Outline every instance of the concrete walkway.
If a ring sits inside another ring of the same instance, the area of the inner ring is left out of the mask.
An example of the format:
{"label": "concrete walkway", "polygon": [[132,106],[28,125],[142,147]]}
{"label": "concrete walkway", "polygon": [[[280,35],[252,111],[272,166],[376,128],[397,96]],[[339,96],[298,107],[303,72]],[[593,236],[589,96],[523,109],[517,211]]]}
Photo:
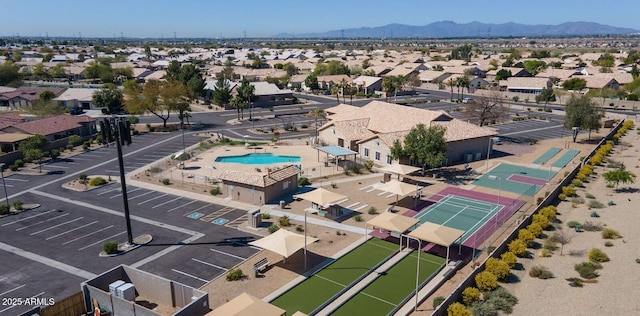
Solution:
{"label": "concrete walkway", "polygon": [[[447,265],[422,288],[418,292],[418,302],[422,302],[436,290],[446,281],[449,279],[448,275],[456,271],[457,267],[460,262],[455,262],[457,263]],[[398,316],[401,315],[408,315],[414,312],[416,308],[416,298],[415,293],[394,315]]]}
{"label": "concrete walkway", "polygon": [[405,248],[387,261],[356,284],[350,288],[340,296],[334,300],[328,305],[317,313],[317,315],[329,315],[350,299],[362,291],[367,286],[377,279],[381,275],[392,267],[401,260],[410,254],[413,250]]}
{"label": "concrete walkway", "polygon": [[[347,232],[351,232],[360,234],[364,235],[368,232],[364,227],[365,223],[363,223],[363,227],[357,227],[349,225],[342,224],[334,221],[330,221],[318,219],[313,217],[307,216],[307,223],[316,225],[321,226],[333,228],[342,231]],[[265,205],[261,207],[261,213],[267,213],[279,217],[286,216],[293,220],[304,222],[306,216],[275,209],[280,207],[276,205]]]}
{"label": "concrete walkway", "polygon": [[351,182],[379,177],[382,178],[383,174],[379,173],[372,173],[370,174],[362,175],[332,180],[328,179],[316,178],[310,178],[315,182],[309,186],[314,187],[320,187],[324,186],[329,185],[332,183],[337,183],[335,184]]}

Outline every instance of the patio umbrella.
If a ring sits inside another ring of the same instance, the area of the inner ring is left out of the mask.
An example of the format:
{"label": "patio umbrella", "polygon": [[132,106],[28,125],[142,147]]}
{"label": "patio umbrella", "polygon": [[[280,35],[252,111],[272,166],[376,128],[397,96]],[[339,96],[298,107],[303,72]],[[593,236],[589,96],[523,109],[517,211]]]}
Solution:
{"label": "patio umbrella", "polygon": [[417,186],[410,184],[393,179],[375,189],[391,193],[396,194],[396,206],[398,202],[398,198],[400,195],[404,196],[409,194],[417,190]]}
{"label": "patio umbrella", "polygon": [[306,245],[305,242],[305,236],[288,231],[284,229],[280,229],[274,233],[255,241],[250,242],[249,244],[255,246],[268,250],[283,256],[285,259],[304,247],[318,240],[316,239],[318,238],[306,237]]}
{"label": "patio umbrella", "polygon": [[401,175],[405,175],[419,170],[422,168],[405,165],[399,164],[392,164],[379,169],[381,171],[397,174],[399,179],[400,174]]}
{"label": "patio umbrella", "polygon": [[337,193],[332,192],[322,188],[317,188],[317,189],[298,195],[294,195],[294,198],[302,199],[317,204],[322,208],[326,208],[333,204],[337,204],[337,202],[343,201],[348,199],[348,197]]}
{"label": "patio umbrella", "polygon": [[236,316],[251,316],[255,315],[278,316],[285,315],[287,311],[266,302],[245,292],[210,312],[205,315],[208,316],[227,316],[231,315]]}

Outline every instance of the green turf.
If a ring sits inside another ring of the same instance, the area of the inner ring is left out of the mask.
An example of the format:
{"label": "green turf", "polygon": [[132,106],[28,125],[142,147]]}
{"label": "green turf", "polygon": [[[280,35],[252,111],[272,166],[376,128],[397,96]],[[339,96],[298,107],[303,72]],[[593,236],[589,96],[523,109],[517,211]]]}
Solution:
{"label": "green turf", "polygon": [[[413,252],[403,259],[369,285],[339,308],[331,315],[386,315],[391,311],[408,296],[414,293],[415,289],[415,285],[417,256],[417,252]],[[421,284],[444,264],[446,259],[422,252],[420,258],[421,259],[419,280]]]}
{"label": "green turf", "polygon": [[[546,166],[541,169],[536,169],[502,163],[472,182],[472,184],[499,190],[506,191],[528,196],[534,196],[535,194],[541,187],[535,185],[507,180],[507,178],[513,174],[526,176],[541,179],[547,179],[554,176],[557,172],[550,171],[548,167]],[[495,176],[502,180],[495,180],[489,179],[489,176]]]}
{"label": "green turf", "polygon": [[397,250],[400,246],[380,239],[373,238],[340,258],[311,277],[299,284],[270,303],[286,310],[289,316],[297,311],[309,313],[338,293],[344,287],[338,284],[348,285],[370,270],[381,261]]}

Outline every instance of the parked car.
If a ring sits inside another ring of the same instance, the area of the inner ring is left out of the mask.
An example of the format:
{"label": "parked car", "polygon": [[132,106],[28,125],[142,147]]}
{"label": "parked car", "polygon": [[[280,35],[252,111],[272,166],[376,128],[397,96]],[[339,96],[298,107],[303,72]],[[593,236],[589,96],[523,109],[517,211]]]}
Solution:
{"label": "parked car", "polygon": [[471,98],[466,97],[468,98],[464,98],[462,102],[463,103],[472,103],[473,101],[473,99]]}
{"label": "parked car", "polygon": [[78,115],[84,113],[83,108],[78,106],[74,106],[70,108],[69,113],[72,115]]}

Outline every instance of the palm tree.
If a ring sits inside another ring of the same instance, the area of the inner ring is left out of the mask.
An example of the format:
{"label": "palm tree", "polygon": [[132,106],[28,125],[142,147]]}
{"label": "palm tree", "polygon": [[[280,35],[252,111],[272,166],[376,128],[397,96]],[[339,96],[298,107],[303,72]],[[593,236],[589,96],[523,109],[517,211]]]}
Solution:
{"label": "palm tree", "polygon": [[448,79],[447,84],[450,88],[450,101],[453,102],[453,87],[456,86],[457,82],[453,78],[449,78],[449,81]]}
{"label": "palm tree", "polygon": [[316,140],[319,136],[318,128],[318,124],[317,124],[319,119],[326,119],[326,113],[323,109],[316,107],[309,111],[306,115],[306,117],[314,118],[314,122],[316,130]]}
{"label": "palm tree", "polygon": [[243,112],[245,105],[245,104],[241,98],[237,96],[235,96],[231,99],[230,104],[231,106],[237,110],[237,119],[240,120],[241,118],[241,112]]}
{"label": "palm tree", "polygon": [[345,89],[349,88],[348,87],[348,84],[346,80],[346,79],[343,78],[340,82],[340,86],[343,97],[343,103],[346,103],[345,96]]}
{"label": "palm tree", "polygon": [[340,104],[339,94],[340,92],[340,86],[336,84],[334,84],[331,88],[331,93],[336,95],[337,103],[338,104]]}

